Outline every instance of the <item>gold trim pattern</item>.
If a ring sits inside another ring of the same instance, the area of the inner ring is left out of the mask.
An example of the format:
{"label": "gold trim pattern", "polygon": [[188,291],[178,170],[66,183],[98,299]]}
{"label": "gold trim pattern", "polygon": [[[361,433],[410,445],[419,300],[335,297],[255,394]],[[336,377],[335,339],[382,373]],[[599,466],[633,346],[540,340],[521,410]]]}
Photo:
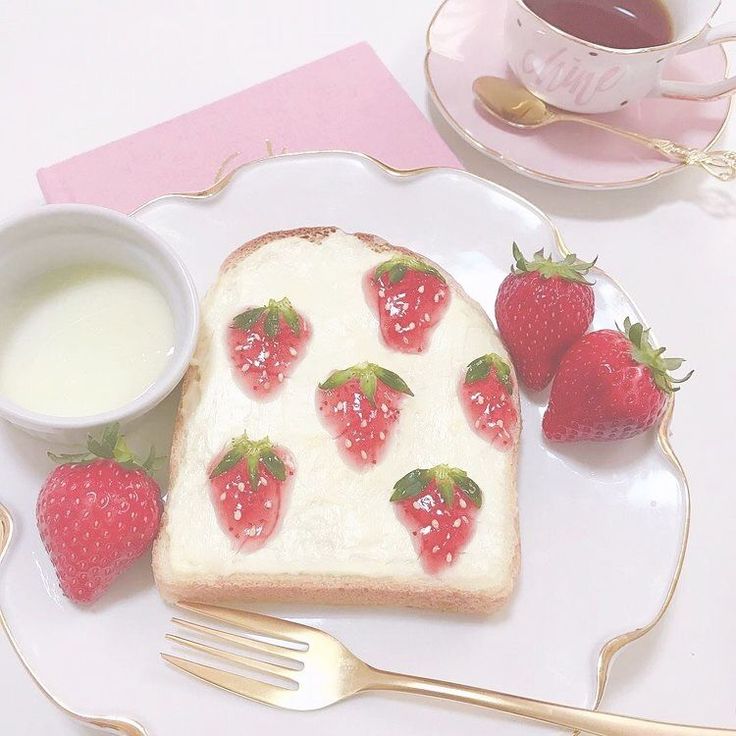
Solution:
{"label": "gold trim pattern", "polygon": [[[675,394],[671,394],[664,414],[657,429],[657,440],[660,450],[672,465],[680,482],[684,511],[681,541],[674,572],[660,608],[649,622],[634,630],[622,633],[608,640],[600,650],[597,665],[597,677],[596,692],[593,709],[597,710],[602,703],[614,658],[625,647],[649,634],[664,618],[674,598],[683,570],[689,542],[692,510],[692,501],[689,483],[686,473],[671,443],[670,430],[675,404]],[[627,299],[638,313],[635,305],[628,293],[620,283],[597,266],[594,271],[606,276]],[[555,235],[558,251],[563,257],[571,254],[555,225]],[[580,732],[576,731],[572,736],[580,736]]]}
{"label": "gold trim pattern", "polygon": [[[663,602],[656,614],[647,624],[616,636],[607,642],[600,650],[596,670],[596,696],[593,708],[597,710],[602,702],[614,656],[629,644],[641,638],[654,629],[667,613],[675,594],[682,573],[688,545],[691,515],[691,498],[689,484],[684,470],[671,444],[669,431],[674,409],[674,398],[672,396],[658,428],[658,447],[674,467],[682,490],[685,510],[681,543],[675,570]],[[225,189],[240,170],[274,159],[311,156],[322,154],[342,154],[372,162],[389,175],[406,178],[434,171],[449,171],[489,186],[487,179],[463,170],[431,166],[411,169],[398,169],[366,154],[335,150],[329,151],[286,153],[241,164],[233,169],[209,188],[196,192],[161,195],[139,206],[130,215],[134,215],[153,204],[170,198],[203,199],[214,197]],[[73,719],[91,726],[108,730],[123,736],[149,736],[143,726],[128,718],[84,715],[71,709],[48,691],[22,654],[3,615],[0,605],[0,625],[21,663],[38,687],[48,699]],[[548,224],[553,234],[558,252],[563,257],[570,253],[558,228],[545,213],[520,195],[494,183],[494,187],[511,198],[521,202]],[[11,513],[0,503],[0,565],[11,543],[13,526]],[[619,283],[600,269],[595,269],[610,280],[633,305],[633,301]]]}
{"label": "gold trim pattern", "polygon": [[[434,83],[429,66],[430,55],[434,53],[430,40],[433,26],[447,3],[454,0],[443,0],[430,20],[425,36],[425,45],[424,68],[425,78],[433,103],[449,126],[470,146],[516,172],[537,180],[575,189],[595,191],[624,189],[642,186],[674,174],[686,168],[688,164],[682,163],[667,169],[656,171],[646,176],[624,181],[587,183],[559,177],[524,166],[480,141],[461,125],[455,119],[443,103]],[[702,149],[703,153],[708,153],[716,144],[724,132],[734,107],[734,96],[731,96],[729,108],[720,127],[713,137]],[[725,50],[721,44],[720,48],[725,64],[725,79],[730,73],[730,62]]]}

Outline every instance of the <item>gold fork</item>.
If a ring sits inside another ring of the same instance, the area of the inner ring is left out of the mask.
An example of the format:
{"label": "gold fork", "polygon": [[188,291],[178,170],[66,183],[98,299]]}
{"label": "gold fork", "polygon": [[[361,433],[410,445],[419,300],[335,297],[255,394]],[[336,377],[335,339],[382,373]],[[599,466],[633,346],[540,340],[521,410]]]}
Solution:
{"label": "gold fork", "polygon": [[458,684],[378,670],[363,662],[331,635],[309,626],[260,614],[199,603],[181,602],[180,608],[243,630],[237,634],[174,617],[173,623],[192,632],[236,646],[249,652],[269,657],[270,661],[213,647],[205,643],[170,634],[165,638],[177,644],[246,668],[271,681],[266,681],[163,653],[161,655],[167,662],[203,681],[251,700],[287,709],[304,711],[320,709],[362,692],[380,690],[417,694],[466,703],[517,716],[601,736],[735,736],[736,730],[670,724],[564,706]]}

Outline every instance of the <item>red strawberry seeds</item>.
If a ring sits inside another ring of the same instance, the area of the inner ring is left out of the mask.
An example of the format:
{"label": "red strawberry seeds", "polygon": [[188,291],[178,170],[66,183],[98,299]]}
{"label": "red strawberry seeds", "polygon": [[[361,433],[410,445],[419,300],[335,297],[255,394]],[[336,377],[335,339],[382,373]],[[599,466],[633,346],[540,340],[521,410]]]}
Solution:
{"label": "red strawberry seeds", "polygon": [[409,531],[424,570],[430,574],[436,574],[455,563],[474,533],[476,516],[482,504],[482,491],[465,471],[440,464],[434,468],[413,470],[397,482],[390,500],[395,503],[398,518]]}
{"label": "red strawberry seeds", "polygon": [[249,309],[235,317],[228,331],[228,341],[231,360],[241,385],[256,399],[274,395],[302,357],[310,335],[309,324],[294,308],[287,298],[278,301],[270,300],[267,305]]}
{"label": "red strawberry seeds", "polygon": [[623,333],[615,330],[600,330],[581,337],[564,356],[552,385],[549,403],[543,419],[544,434],[550,441],[571,442],[584,440],[603,441],[629,438],[644,432],[659,421],[665,409],[668,396],[679,389],[672,385],[688,380],[693,372],[681,379],[671,378],[669,371],[678,369],[684,361],[679,358],[663,358],[664,348],[654,349],[642,324],[633,324],[626,318]]}
{"label": "red strawberry seeds", "polygon": [[250,552],[257,550],[265,544],[274,532],[283,511],[291,478],[294,474],[294,463],[288,451],[272,444],[268,438],[253,442],[245,434],[233,440],[227,452],[218,459],[210,474],[211,497],[221,526],[235,542],[238,549]]}
{"label": "red strawberry seeds", "polygon": [[480,357],[470,363],[460,386],[462,401],[467,418],[478,434],[500,450],[508,450],[514,444],[518,422],[518,414],[513,398],[514,386],[509,365],[498,354],[489,354]]}
{"label": "red strawberry seeds", "polygon": [[115,579],[149,548],[158,531],[161,512],[160,489],[149,473],[157,461],[152,452],[143,464],[138,464],[121,436],[117,425],[112,425],[105,430],[100,441],[89,438],[89,452],[76,455],[49,456],[62,463],[46,478],[37,501],[37,523],[41,538],[54,566],[64,594],[76,603],[90,603],[99,598]]}
{"label": "red strawberry seeds", "polygon": [[532,261],[527,261],[514,242],[513,251],[516,265],[500,286],[495,305],[496,323],[522,383],[532,390],[541,390],[551,381],[564,354],[574,341],[586,332],[594,316],[594,292],[585,277],[596,261],[589,263],[578,260],[573,253],[560,262],[554,262],[541,251],[536,252]]}
{"label": "red strawberry seeds", "polygon": [[396,374],[380,366],[370,363],[364,363],[347,369],[334,372],[317,388],[317,408],[343,456],[358,468],[374,465],[382,458],[394,425],[398,419],[404,395],[414,396],[406,383]]}
{"label": "red strawberry seeds", "polygon": [[444,277],[437,269],[413,256],[401,255],[381,264],[366,276],[366,291],[370,304],[375,308],[378,315],[381,333],[386,344],[395,350],[408,353],[421,353],[427,349],[431,333],[440,321],[449,306],[450,290]]}

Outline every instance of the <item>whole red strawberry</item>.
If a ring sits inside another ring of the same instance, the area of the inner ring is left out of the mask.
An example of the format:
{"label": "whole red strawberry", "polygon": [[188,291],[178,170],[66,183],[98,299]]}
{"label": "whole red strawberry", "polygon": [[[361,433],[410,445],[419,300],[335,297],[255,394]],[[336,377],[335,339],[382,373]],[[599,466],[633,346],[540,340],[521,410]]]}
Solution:
{"label": "whole red strawberry", "polygon": [[536,252],[532,261],[527,261],[514,242],[513,251],[516,265],[500,286],[495,305],[496,322],[522,383],[532,390],[541,390],[551,381],[565,352],[589,327],[594,315],[594,292],[585,277],[596,261],[588,263],[579,260],[573,253],[560,262],[555,262],[542,251]]}
{"label": "whole red strawberry", "polygon": [[243,387],[255,398],[263,398],[276,393],[285,379],[289,377],[297,363],[303,357],[305,345],[310,335],[308,323],[294,308],[286,297],[278,301],[270,300],[267,305],[248,309],[234,318],[228,334],[231,361]]}
{"label": "whole red strawberry", "polygon": [[348,461],[360,468],[376,464],[384,454],[393,427],[400,415],[400,408],[404,395],[414,396],[411,390],[402,378],[395,373],[376,364],[364,363],[334,372],[317,388],[317,407],[328,429],[336,440],[339,450]]}
{"label": "whole red strawberry", "polygon": [[411,534],[413,543],[426,572],[436,574],[458,561],[460,555],[474,533],[476,516],[482,504],[482,492],[476,483],[462,470],[444,465],[439,465],[429,469],[416,469],[404,476],[396,483],[390,500],[395,503],[398,517]]}
{"label": "whole red strawberry", "polygon": [[430,336],[449,306],[450,291],[445,278],[438,269],[414,256],[400,254],[381,264],[366,276],[366,292],[378,315],[382,337],[388,346],[398,351],[409,353],[420,353],[427,349]]}
{"label": "whole red strawberry", "polygon": [[120,434],[118,425],[110,425],[99,440],[89,437],[88,452],[77,455],[48,455],[61,464],[46,478],[37,501],[37,523],[41,538],[55,568],[63,593],[76,603],[90,603],[96,600],[118,576],[149,548],[158,531],[161,512],[160,488],[149,474],[157,461],[152,451],[146,461],[139,464]]}
{"label": "whole red strawberry", "polygon": [[210,474],[211,498],[222,527],[236,543],[238,548],[247,551],[254,551],[263,546],[274,532],[281,516],[290,479],[294,472],[293,459],[285,448],[275,446],[267,437],[257,441],[251,440],[244,434],[233,440],[227,451],[219,457]]}
{"label": "whole red strawberry", "polygon": [[679,358],[663,358],[664,348],[654,349],[647,330],[639,323],[633,324],[626,318],[623,331],[601,330],[588,334],[579,339],[565,355],[553,382],[548,406],[543,419],[544,434],[550,441],[571,442],[584,440],[601,441],[623,439],[640,434],[658,422],[664,412],[669,394],[680,389],[672,385],[688,380],[693,372],[678,380],[670,376],[668,371],[677,370],[684,361]]}
{"label": "whole red strawberry", "polygon": [[460,392],[466,415],[477,433],[498,449],[506,450],[512,447],[515,440],[518,423],[518,413],[513,399],[514,387],[510,367],[499,355],[491,353],[480,357],[470,363],[460,386]]}

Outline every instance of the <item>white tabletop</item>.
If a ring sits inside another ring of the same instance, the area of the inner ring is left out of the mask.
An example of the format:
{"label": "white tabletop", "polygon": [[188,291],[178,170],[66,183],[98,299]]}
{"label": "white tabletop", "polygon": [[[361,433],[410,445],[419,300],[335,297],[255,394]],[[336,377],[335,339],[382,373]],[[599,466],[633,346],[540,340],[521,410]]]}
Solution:
{"label": "white tabletop", "polygon": [[[736,726],[736,625],[736,567],[733,563],[736,522],[736,489],[727,462],[733,450],[733,385],[736,378],[734,261],[731,242],[736,234],[736,184],[722,184],[690,170],[642,189],[617,192],[576,192],[533,182],[481,157],[458,139],[429,107],[422,69],[425,29],[438,0],[347,2],[343,0],[281,0],[277,3],[234,0],[216,2],[129,0],[119,3],[79,0],[74,3],[29,0],[0,4],[0,218],[42,203],[34,174],[38,168],[182,113],[356,42],[367,39],[420,107],[428,114],[468,169],[519,192],[550,214],[561,227],[570,246],[586,257],[598,253],[605,268],[625,285],[653,325],[659,339],[698,371],[679,396],[673,439],[691,481],[694,505],[691,545],[680,589],[666,619],[655,632],[623,653],[615,665],[605,705],[609,709],[663,719]],[[43,699],[15,661],[6,641],[0,636],[0,709],[3,734],[79,736],[87,731],[68,722]],[[725,0],[717,20],[736,20],[736,0]],[[720,144],[736,148],[736,131],[731,124]]]}

